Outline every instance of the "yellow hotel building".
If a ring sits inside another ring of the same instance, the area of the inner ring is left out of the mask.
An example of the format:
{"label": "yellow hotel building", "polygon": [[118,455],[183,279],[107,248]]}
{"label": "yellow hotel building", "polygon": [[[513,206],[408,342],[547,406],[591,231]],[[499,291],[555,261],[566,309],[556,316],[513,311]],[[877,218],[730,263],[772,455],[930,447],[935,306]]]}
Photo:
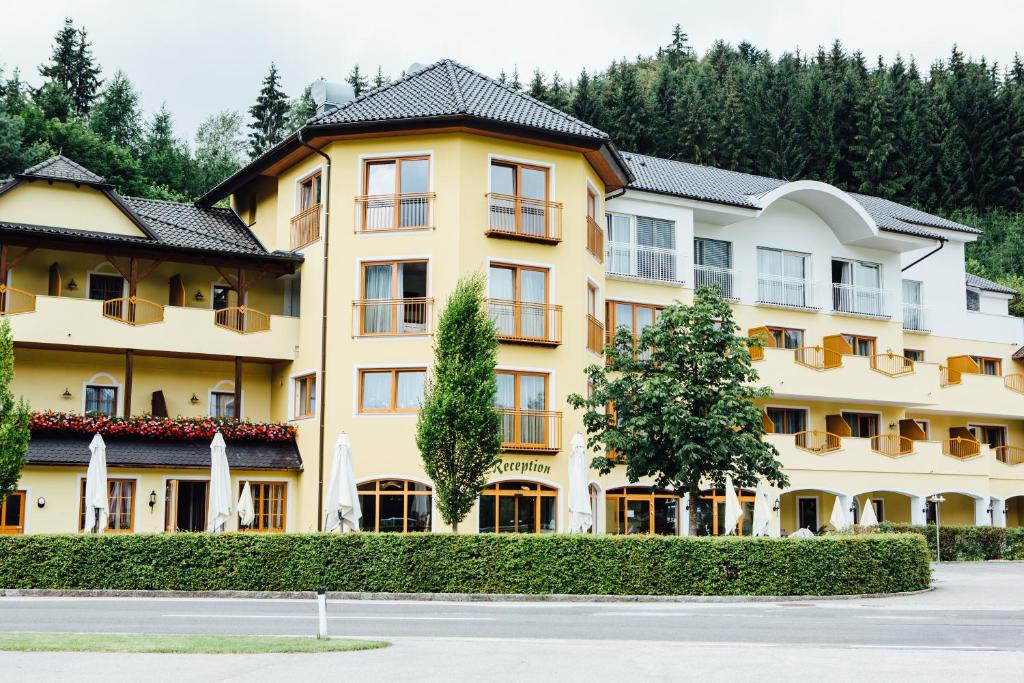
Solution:
{"label": "yellow hotel building", "polygon": [[[776,532],[824,526],[837,496],[846,509],[872,501],[880,520],[1018,526],[1024,523],[1024,374],[1018,358],[1024,327],[1006,308],[1014,292],[964,272],[964,247],[979,231],[902,205],[807,180],[787,182],[617,151],[605,133],[446,59],[346,103],[320,82],[317,114],[299,130],[191,205],[118,196],[102,178],[64,157],[54,157],[0,184],[0,302],[14,329],[17,373],[14,388],[37,410],[118,415],[229,415],[295,425],[295,442],[228,441],[228,455],[236,485],[251,483],[259,509],[256,531],[317,531],[336,436],[350,434],[366,530],[443,530],[413,437],[439,309],[461,275],[484,272],[499,336],[498,405],[505,412],[503,460],[463,530],[552,533],[567,528],[568,444],[583,422],[565,396],[586,391],[585,367],[598,362],[606,332],[624,324],[637,332],[672,301],[690,302],[695,285],[715,283],[732,304],[740,326],[768,342],[755,367],[775,395],[763,407],[791,487],[774,493]],[[208,442],[109,438],[111,531],[155,532],[204,529],[209,465]],[[87,436],[37,433],[17,492],[0,511],[4,533],[76,532],[80,528],[82,483],[89,454]],[[702,533],[721,534],[721,491],[706,490],[696,502],[629,481],[620,470],[591,480],[596,533],[685,533],[692,513]],[[935,493],[945,497],[937,509],[925,500]]]}

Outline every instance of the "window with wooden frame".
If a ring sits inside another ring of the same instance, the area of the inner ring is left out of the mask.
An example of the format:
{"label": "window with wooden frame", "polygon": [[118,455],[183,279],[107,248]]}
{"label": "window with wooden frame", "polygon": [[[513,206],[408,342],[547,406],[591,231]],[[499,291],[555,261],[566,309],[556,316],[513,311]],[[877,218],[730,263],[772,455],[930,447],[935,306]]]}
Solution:
{"label": "window with wooden frame", "polygon": [[588,186],[587,193],[587,251],[599,261],[597,262],[603,262],[604,256],[604,231],[598,219],[598,200],[595,191]]}
{"label": "window with wooden frame", "polygon": [[479,499],[478,529],[480,533],[553,533],[557,531],[557,490],[550,486],[528,481],[506,481],[489,484],[482,492]]}
{"label": "window with wooden frame", "polygon": [[679,496],[669,491],[658,490],[647,487],[631,486],[608,490],[606,494],[606,532],[612,534],[678,535],[680,520],[679,513],[681,500]]}
{"label": "window with wooden frame", "polygon": [[387,479],[367,482],[358,485],[357,489],[362,513],[360,520],[360,530],[374,532],[426,532],[431,530],[432,498],[432,487],[414,481],[397,479]]}
{"label": "window with wooden frame", "polygon": [[1001,359],[997,358],[980,356],[971,356],[971,357],[979,367],[981,374],[993,376],[1001,376],[1002,374],[1001,370],[1002,364]]}
{"label": "window with wooden frame", "polygon": [[396,368],[392,369],[367,369],[359,371],[359,393],[358,400],[359,412],[367,414],[412,413],[418,412],[422,404],[426,374],[426,368]]}
{"label": "window with wooden frame", "polygon": [[969,424],[967,428],[977,441],[988,445],[994,448],[1007,445],[1007,427],[1003,425]]}
{"label": "window with wooden frame", "polygon": [[0,502],[0,535],[19,535],[24,533],[25,519],[25,507],[26,495],[24,491],[14,491]]}
{"label": "window with wooden frame", "polygon": [[770,406],[764,410],[768,417],[774,425],[774,433],[781,434],[795,434],[807,430],[808,414],[808,410],[801,408],[776,407]]}
{"label": "window with wooden frame", "polygon": [[299,182],[298,193],[298,211],[301,212],[308,210],[321,203],[321,171],[316,171]]}
{"label": "window with wooden frame", "polygon": [[606,333],[613,337],[620,327],[625,327],[629,330],[633,337],[635,348],[643,330],[655,323],[662,306],[614,301],[606,301]]}
{"label": "window with wooden frame", "polygon": [[[108,515],[106,531],[111,532],[130,532],[134,530],[135,479],[108,479]],[[80,483],[80,504],[78,529],[82,533],[86,528],[86,511],[85,498],[86,480],[82,479]]]}
{"label": "window with wooden frame", "polygon": [[424,260],[364,262],[361,267],[361,297],[357,302],[359,322],[358,327],[360,336],[384,336],[425,334],[430,331],[428,316],[431,301],[426,296],[427,292],[428,262]]}
{"label": "window with wooden frame", "polygon": [[318,170],[298,181],[297,211],[290,221],[290,249],[295,250],[317,241],[320,236],[321,206],[321,172]]}
{"label": "window with wooden frame", "polygon": [[560,241],[561,237],[557,221],[551,219],[557,216],[558,206],[550,201],[549,169],[541,166],[501,160],[492,160],[490,167],[490,184],[488,233],[551,242]]}
{"label": "window with wooden frame", "polygon": [[589,282],[587,284],[587,341],[586,348],[593,353],[602,355],[605,343],[605,333],[603,324],[599,318],[598,309],[598,290],[596,286]]}
{"label": "window with wooden frame", "polygon": [[864,413],[849,411],[842,411],[841,416],[850,428],[850,432],[849,436],[856,438],[870,438],[876,436],[880,433],[880,416],[876,413]]}
{"label": "window with wooden frame", "polygon": [[495,406],[502,411],[502,442],[505,449],[543,449],[557,442],[557,429],[553,429],[553,421],[557,421],[556,414],[548,412],[549,390],[549,374],[523,371],[497,370],[496,375],[497,392],[495,398]]}
{"label": "window with wooden frame", "polygon": [[433,195],[429,192],[430,174],[430,158],[426,156],[402,157],[364,160],[363,175],[363,195],[357,198],[360,215],[360,224],[363,231],[422,229],[431,227],[431,200]]}
{"label": "window with wooden frame", "polygon": [[872,337],[854,334],[848,334],[844,333],[843,336],[852,349],[853,355],[870,357],[875,355],[876,342],[876,338]]}
{"label": "window with wooden frame", "polygon": [[301,419],[314,416],[316,412],[316,373],[311,373],[294,378],[294,400],[293,419]]}
{"label": "window with wooden frame", "polygon": [[234,405],[235,399],[235,395],[233,391],[229,392],[221,391],[210,391],[210,417],[233,417],[235,413],[235,409]]}
{"label": "window with wooden frame", "polygon": [[90,415],[113,416],[117,416],[118,398],[118,387],[113,386],[93,385],[87,385],[85,388],[85,413]]}
{"label": "window with wooden frame", "polygon": [[541,342],[560,342],[560,308],[549,305],[549,270],[542,267],[498,263],[489,267],[489,312],[496,325],[499,338],[507,340]]}
{"label": "window with wooden frame", "polygon": [[912,361],[919,362],[923,362],[925,359],[925,351],[922,349],[911,349],[905,348],[903,351],[903,356],[908,359]]}
{"label": "window with wooden frame", "polygon": [[[703,491],[695,505],[691,505],[691,514],[697,514],[697,536],[721,536],[726,534],[725,523],[725,492],[721,489]],[[736,535],[743,536],[750,535],[752,528],[754,493],[743,489],[737,489],[737,497],[744,513],[735,531]]]}
{"label": "window with wooden frame", "polygon": [[[239,530],[245,532],[283,533],[286,529],[287,503],[287,484],[283,482],[269,482],[249,481],[250,492],[253,500],[254,519],[250,526],[244,527],[240,525]],[[240,496],[244,487],[245,482],[239,482],[238,496]]]}
{"label": "window with wooden frame", "polygon": [[765,326],[774,339],[775,343],[775,348],[794,349],[800,348],[804,346],[804,330],[800,329],[775,326]]}

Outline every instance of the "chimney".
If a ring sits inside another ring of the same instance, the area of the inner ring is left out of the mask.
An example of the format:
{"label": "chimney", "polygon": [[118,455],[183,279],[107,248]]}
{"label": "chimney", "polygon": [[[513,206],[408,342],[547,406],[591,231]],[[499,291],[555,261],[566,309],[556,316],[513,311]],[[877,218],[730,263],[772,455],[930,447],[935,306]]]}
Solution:
{"label": "chimney", "polygon": [[318,115],[336,108],[355,99],[350,85],[339,83],[329,82],[323,78],[319,78],[311,84],[311,95],[316,106],[316,114]]}

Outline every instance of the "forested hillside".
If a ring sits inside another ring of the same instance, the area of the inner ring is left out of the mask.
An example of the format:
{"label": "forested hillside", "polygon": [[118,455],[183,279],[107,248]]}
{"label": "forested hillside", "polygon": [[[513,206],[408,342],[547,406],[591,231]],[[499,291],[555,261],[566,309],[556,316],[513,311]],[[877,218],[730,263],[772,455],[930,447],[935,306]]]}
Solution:
{"label": "forested hillside", "polygon": [[[836,43],[815,52],[772,55],[747,42],[734,46],[719,42],[702,55],[692,50],[678,25],[666,46],[652,46],[653,55],[615,60],[602,72],[547,76],[538,69],[524,79],[515,68],[498,78],[607,131],[621,149],[787,179],[813,178],[847,189],[894,199],[986,229],[986,236],[968,250],[974,272],[1015,286],[1024,283],[1024,61],[1001,65],[966,56],[954,47],[946,59],[924,66],[907,56],[885,64]],[[0,178],[59,151],[102,174],[127,194],[188,200],[194,198],[293,130],[313,111],[308,89],[289,98],[272,63],[263,83],[253,87],[253,104],[244,115],[233,110],[210,114],[190,143],[179,138],[166,105],[144,120],[138,94],[126,73],[105,74],[94,58],[87,32],[68,20],[55,36],[51,58],[30,81],[17,72],[0,72]],[[379,68],[371,79],[356,64],[346,78],[357,94],[389,81]]]}

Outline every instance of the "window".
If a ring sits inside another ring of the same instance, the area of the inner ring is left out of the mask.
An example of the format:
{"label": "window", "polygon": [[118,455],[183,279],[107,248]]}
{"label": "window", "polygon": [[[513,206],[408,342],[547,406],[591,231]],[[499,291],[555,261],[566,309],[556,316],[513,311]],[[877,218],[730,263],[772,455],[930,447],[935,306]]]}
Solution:
{"label": "window", "polygon": [[181,480],[173,479],[167,481],[165,492],[165,531],[172,532],[201,532],[206,530],[209,482],[197,480]]}
{"label": "window", "polygon": [[210,417],[234,417],[235,413],[235,396],[234,392],[212,391],[210,394]]}
{"label": "window", "polygon": [[297,275],[283,278],[284,284],[284,292],[283,315],[287,316],[298,317],[300,314],[301,292],[301,277]]}
{"label": "window", "polygon": [[818,497],[797,497],[798,511],[798,528],[803,529],[808,529],[813,532],[817,533],[819,527],[818,504]]}
{"label": "window", "polygon": [[307,418],[316,414],[316,375],[312,373],[294,379],[295,401],[293,415],[295,419]]}
{"label": "window", "polygon": [[850,436],[857,438],[870,438],[878,435],[880,418],[879,414],[850,412],[844,411],[840,414],[850,428]]}
{"label": "window", "polygon": [[977,290],[966,289],[966,306],[968,311],[980,311],[980,294]]}
{"label": "window", "polygon": [[613,534],[639,534],[678,535],[680,522],[679,511],[681,507],[679,497],[670,491],[658,490],[647,487],[624,487],[609,490],[606,495],[605,508],[606,532]]}
{"label": "window", "polygon": [[553,487],[525,481],[491,483],[482,493],[479,502],[479,532],[484,533],[554,533],[557,529],[557,492]]}
{"label": "window", "polygon": [[[255,482],[249,482],[255,515],[252,524],[247,527],[240,527],[240,531],[284,533],[286,526],[287,492],[287,485],[283,482]],[[245,482],[240,482],[238,494],[241,495]]]}
{"label": "window", "polygon": [[833,308],[837,311],[879,316],[885,315],[882,287],[882,273],[880,264],[867,262],[832,259]]}
{"label": "window", "polygon": [[373,159],[365,162],[362,204],[362,224],[364,230],[412,229],[429,227],[431,222],[429,186],[430,178],[430,159],[425,156],[385,159]]}
{"label": "window", "polygon": [[24,533],[25,513],[25,504],[26,496],[24,491],[14,491],[0,502],[0,535],[16,535]]}
{"label": "window", "polygon": [[1007,445],[1007,426],[969,424],[967,428],[974,438],[981,443],[986,444],[994,448]]}
{"label": "window", "polygon": [[543,238],[558,238],[552,231],[548,214],[549,198],[549,170],[543,167],[504,161],[492,161],[490,168],[490,208],[489,227],[490,231]]}
{"label": "window", "polygon": [[362,514],[360,521],[360,530],[374,532],[425,532],[431,530],[432,490],[430,486],[407,480],[378,480],[359,484],[357,488]]}
{"label": "window", "polygon": [[[723,490],[717,489],[703,492],[698,500],[693,513],[697,515],[697,534],[718,536],[725,535],[725,498]],[[743,517],[736,530],[737,534],[742,536],[749,535],[752,530],[753,508],[754,494],[738,488],[737,493],[739,501],[744,513]]]}
{"label": "window", "polygon": [[939,516],[938,505],[936,502],[930,501],[926,501],[926,524],[936,524]]}
{"label": "window", "polygon": [[807,409],[797,408],[769,407],[764,410],[774,425],[774,433],[785,434],[795,434],[807,430]]}
{"label": "window", "polygon": [[214,284],[212,288],[212,296],[211,303],[213,310],[222,310],[230,307],[234,307],[237,303],[237,297],[234,289],[227,285]]}
{"label": "window", "polygon": [[978,356],[971,356],[971,357],[979,367],[981,374],[993,376],[1001,376],[1001,360],[997,358]]}
{"label": "window", "polygon": [[629,303],[614,301],[606,301],[606,328],[610,334],[614,335],[620,327],[626,327],[632,335],[635,347],[644,329],[654,324],[662,307],[653,305]]}
{"label": "window", "polygon": [[541,373],[513,371],[498,371],[496,375],[497,391],[494,406],[502,410],[502,441],[505,448],[544,448],[549,444],[548,395],[548,375]]}
{"label": "window", "polygon": [[548,292],[548,270],[543,268],[501,264],[490,265],[489,274],[489,311],[495,323],[499,337],[529,340],[548,340],[552,338],[553,321],[549,319]]}
{"label": "window", "polygon": [[89,273],[88,295],[88,299],[105,301],[124,297],[124,278],[119,275],[107,275],[105,274]]}
{"label": "window", "polygon": [[649,217],[606,214],[609,236],[606,249],[608,260],[606,273],[669,282],[679,282],[678,276],[675,225],[673,221]]}
{"label": "window", "polygon": [[694,254],[695,264],[694,287],[712,287],[718,289],[720,296],[727,298],[736,298],[732,269],[732,242],[705,238],[694,238]]}
{"label": "window", "polygon": [[587,286],[587,349],[593,353],[600,355],[603,351],[605,342],[604,335],[604,328],[598,316],[598,289],[588,281]]}
{"label": "window", "polygon": [[[134,515],[135,481],[130,479],[108,479],[108,515],[106,531],[117,532],[131,532],[134,528]],[[82,479],[80,483],[80,507],[78,528],[80,532],[85,530],[87,526],[85,496],[86,480]]]}
{"label": "window", "polygon": [[925,324],[923,302],[923,282],[911,280],[903,280],[902,284],[903,296],[903,329],[923,331],[927,329]]}
{"label": "window", "polygon": [[113,416],[117,415],[118,393],[118,388],[111,386],[87,385],[85,388],[85,413],[94,415]]}
{"label": "window", "polygon": [[924,435],[924,440],[930,440],[930,424],[928,420],[916,419],[912,421],[914,421],[922,431]]}
{"label": "window", "polygon": [[362,298],[360,305],[360,329],[362,335],[379,335],[383,336],[426,333],[428,304],[426,297],[427,289],[427,261],[390,261],[390,262],[363,263],[361,280]]}
{"label": "window", "polygon": [[359,388],[359,413],[398,413],[418,411],[422,405],[426,372],[425,368],[406,369],[361,370]]}
{"label": "window", "polygon": [[321,171],[317,171],[299,182],[298,210],[301,212],[308,210],[321,203]]}
{"label": "window", "polygon": [[842,334],[843,337],[851,347],[854,355],[871,357],[875,355],[876,338],[852,334]]}
{"label": "window", "polygon": [[923,362],[925,359],[925,351],[921,349],[906,349],[906,347],[903,351],[903,356],[908,359],[912,361],[919,362]]}
{"label": "window", "polygon": [[808,254],[764,247],[757,247],[758,271],[758,302],[767,304],[805,308],[813,306],[813,289],[810,282],[810,258]]}
{"label": "window", "polygon": [[603,260],[604,256],[604,235],[601,227],[597,220],[598,200],[594,191],[588,186],[587,193],[587,251],[593,255],[599,262]]}
{"label": "window", "polygon": [[804,330],[800,329],[771,326],[765,327],[774,338],[775,348],[796,349],[803,347],[804,343]]}

